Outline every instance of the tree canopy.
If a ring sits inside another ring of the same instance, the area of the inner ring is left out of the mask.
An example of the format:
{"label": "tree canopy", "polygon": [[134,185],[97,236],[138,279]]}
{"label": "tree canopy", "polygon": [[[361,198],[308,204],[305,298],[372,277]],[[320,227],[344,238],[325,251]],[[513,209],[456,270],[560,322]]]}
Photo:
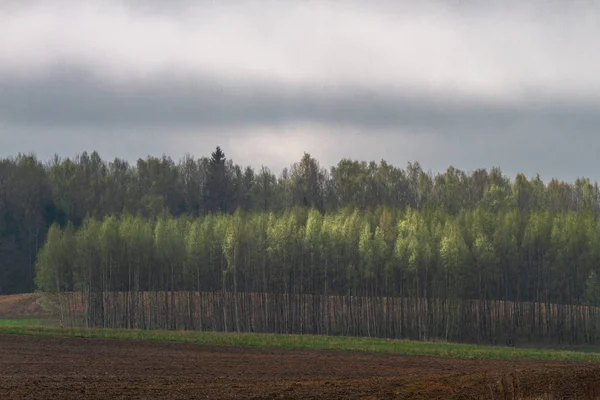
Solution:
{"label": "tree canopy", "polygon": [[[212,214],[232,215],[238,210],[253,214],[260,213],[274,221],[298,208],[313,209],[325,217],[346,218],[344,224],[334,226],[328,220],[315,231],[316,214],[311,214],[311,252],[317,264],[331,273],[342,261],[325,258],[341,245],[356,255],[351,265],[359,271],[376,273],[393,270],[393,257],[405,257],[409,270],[426,269],[429,278],[441,267],[463,273],[479,297],[500,291],[498,284],[487,284],[476,290],[478,282],[466,272],[465,259],[483,271],[503,271],[495,279],[516,279],[525,283],[507,282],[502,287],[506,296],[516,290],[521,298],[531,291],[556,290],[545,280],[560,273],[569,286],[560,288],[563,297],[579,296],[587,284],[590,299],[594,292],[590,270],[596,258],[594,229],[600,211],[600,192],[596,183],[581,178],[569,183],[554,179],[544,184],[537,176],[530,180],[520,173],[512,181],[498,168],[465,172],[450,166],[446,172],[435,174],[426,171],[417,163],[410,163],[403,169],[382,161],[378,163],[344,159],[328,170],[308,154],[277,175],[264,166],[258,170],[237,165],[218,147],[210,156],[198,159],[187,154],[177,162],[166,156],[140,159],[133,165],[122,159],[104,161],[97,152],[84,153],[72,159],[57,156],[44,163],[31,154],[0,159],[0,293],[32,292],[35,288],[35,263],[54,223],[63,230],[70,224],[77,233],[88,219],[100,221],[108,217],[137,216],[146,221],[168,218],[203,218]],[[265,246],[265,252],[281,255],[281,245]],[[336,281],[356,279],[357,272],[348,271]],[[246,224],[244,229],[257,229],[271,222]],[[210,235],[201,221],[196,235]],[[351,237],[361,239],[363,245],[353,249]],[[356,254],[359,247],[368,250],[364,259]],[[396,225],[399,214],[409,223]],[[574,265],[573,252],[581,254]],[[424,224],[423,217],[436,223]],[[365,217],[365,223],[352,222]]]}

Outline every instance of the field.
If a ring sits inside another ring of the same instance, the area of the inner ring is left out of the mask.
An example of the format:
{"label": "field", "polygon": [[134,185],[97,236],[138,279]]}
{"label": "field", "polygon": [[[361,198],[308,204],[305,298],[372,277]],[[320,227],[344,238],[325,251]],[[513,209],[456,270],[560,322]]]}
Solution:
{"label": "field", "polygon": [[473,399],[496,398],[512,398],[516,391],[520,398],[547,398],[550,393],[558,398],[593,398],[600,383],[600,365],[583,363],[438,358],[330,350],[300,350],[198,345],[186,343],[7,335],[0,335],[0,399],[46,398],[77,399],[143,399],[147,398],[166,399],[196,398],[201,399],[265,399],[284,398],[288,399],[435,398]]}
{"label": "field", "polygon": [[206,332],[138,331],[87,329],[60,329],[42,319],[43,314],[33,313],[17,320],[0,315],[0,399],[30,399],[47,398],[80,399],[367,399],[600,399],[600,355],[589,349],[585,352],[463,345],[342,337],[254,334],[227,334]]}
{"label": "field", "polygon": [[20,295],[0,296],[0,319],[21,319],[25,318],[32,319],[48,318],[50,317],[49,313],[45,311],[41,305],[39,297],[35,294],[18,294]]}

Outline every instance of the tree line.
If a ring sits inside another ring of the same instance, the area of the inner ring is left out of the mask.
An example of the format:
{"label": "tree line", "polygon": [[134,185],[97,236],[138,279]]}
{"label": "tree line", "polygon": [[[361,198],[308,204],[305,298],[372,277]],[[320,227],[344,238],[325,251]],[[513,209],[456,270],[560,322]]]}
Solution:
{"label": "tree line", "polygon": [[323,213],[334,213],[351,206],[363,211],[383,206],[401,210],[437,210],[455,216],[464,211],[480,207],[493,213],[514,210],[523,213],[547,211],[551,213],[586,210],[596,215],[600,209],[600,192],[597,184],[583,178],[571,183],[553,180],[545,184],[538,176],[530,180],[521,174],[510,180],[497,168],[489,170],[479,169],[468,173],[450,166],[445,173],[433,174],[422,169],[418,163],[410,163],[404,168],[393,166],[383,161],[376,163],[344,159],[329,169],[322,167],[316,159],[307,154],[277,175],[264,166],[257,170],[235,164],[218,148],[208,157],[195,158],[187,154],[177,162],[166,156],[140,159],[133,165],[122,159],[104,161],[97,152],[84,153],[72,159],[56,156],[44,163],[31,154],[0,160],[0,294],[34,291],[35,262],[38,251],[45,241],[50,226],[55,223],[64,228],[70,223],[78,229],[87,217],[102,219],[107,216],[127,213],[153,219],[165,212],[174,217],[192,216],[197,217],[218,213],[232,214],[239,209],[247,212],[282,213],[297,207],[314,208]]}
{"label": "tree line", "polygon": [[[252,330],[249,314],[280,314],[279,330],[288,331],[328,332],[335,318],[347,318],[334,324],[338,332],[359,332],[388,337],[403,336],[402,331],[414,339],[435,336],[464,341],[476,332],[477,339],[514,336],[519,325],[528,327],[521,335],[534,335],[542,339],[595,342],[596,307],[600,301],[600,218],[587,207],[577,211],[538,210],[525,213],[515,207],[491,211],[482,204],[453,214],[443,208],[415,210],[380,206],[368,211],[352,205],[327,214],[315,208],[297,207],[281,212],[243,212],[174,217],[165,212],[155,218],[127,215],[85,219],[80,228],[52,226],[38,259],[36,282],[41,291],[55,294],[62,314],[72,313],[76,303],[88,326],[148,327],[177,328],[194,328],[203,295],[224,294],[204,304],[220,317],[220,330]],[[75,303],[71,293],[78,293],[81,301]],[[571,306],[593,306],[572,311]],[[271,304],[261,297],[271,295]],[[478,322],[473,331],[474,316]]]}

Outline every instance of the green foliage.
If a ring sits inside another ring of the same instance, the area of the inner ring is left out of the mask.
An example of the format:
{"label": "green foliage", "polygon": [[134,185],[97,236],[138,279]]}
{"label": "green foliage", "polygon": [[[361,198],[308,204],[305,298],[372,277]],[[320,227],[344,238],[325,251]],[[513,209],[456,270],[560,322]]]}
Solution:
{"label": "green foliage", "polygon": [[[219,147],[210,156],[197,159],[187,155],[177,163],[166,156],[141,159],[133,165],[118,159],[107,163],[95,152],[70,159],[55,158],[45,165],[30,155],[0,160],[0,260],[0,293],[30,291],[39,288],[103,289],[161,287],[165,265],[170,264],[172,284],[189,288],[220,287],[224,271],[229,285],[235,269],[251,287],[258,288],[251,276],[261,274],[261,286],[306,288],[319,282],[323,289],[358,291],[384,286],[397,295],[402,288],[421,295],[460,296],[569,302],[583,302],[588,274],[600,261],[600,192],[598,185],[582,178],[570,184],[554,179],[545,184],[538,176],[530,180],[520,173],[512,181],[497,168],[466,173],[451,166],[437,175],[424,171],[417,162],[401,168],[385,163],[344,159],[328,170],[308,153],[277,177],[266,166],[257,171],[234,164]],[[69,258],[50,268],[47,259],[59,260],[61,251],[52,245],[68,239]],[[49,237],[52,224],[57,225],[66,237]],[[239,209],[247,213],[231,219],[227,219]],[[52,248],[37,254],[45,242]]]}
{"label": "green foliage", "polygon": [[600,280],[597,275],[595,271],[592,270],[586,280],[585,285],[585,292],[584,297],[586,304],[594,306],[600,306]]}
{"label": "green foliage", "polygon": [[464,288],[464,283],[468,278],[466,271],[469,264],[471,255],[460,230],[456,223],[452,221],[448,221],[444,227],[444,231],[439,248],[441,265],[445,274],[445,288],[447,296],[452,297],[467,297],[468,293]]}
{"label": "green foliage", "polygon": [[73,265],[71,259],[72,241],[72,230],[69,228],[63,233],[57,225],[52,225],[48,233],[47,241],[39,254],[36,271],[36,284],[40,290],[48,292],[68,291],[72,286]]}
{"label": "green foliage", "polygon": [[454,216],[445,212],[407,210],[394,216],[390,210],[377,210],[373,213],[349,209],[324,215],[314,208],[307,212],[298,207],[283,213],[262,213],[237,211],[234,215],[216,214],[198,218],[174,218],[164,214],[156,220],[128,215],[107,217],[102,221],[87,217],[77,231],[71,224],[63,230],[56,224],[49,229],[47,242],[38,255],[36,284],[39,290],[49,292],[76,290],[92,291],[123,290],[231,290],[234,284],[241,291],[267,291],[287,293],[369,294],[475,299],[548,302],[573,304],[594,302],[594,275],[600,254],[596,247],[600,240],[600,221],[587,211],[556,213],[541,211],[526,215],[512,209],[493,214],[480,208]]}

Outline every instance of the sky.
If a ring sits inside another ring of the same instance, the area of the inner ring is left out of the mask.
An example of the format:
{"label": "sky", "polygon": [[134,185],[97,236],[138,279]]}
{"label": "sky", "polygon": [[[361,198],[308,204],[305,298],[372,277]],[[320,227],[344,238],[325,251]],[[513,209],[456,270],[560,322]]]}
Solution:
{"label": "sky", "polygon": [[450,165],[467,171],[498,166],[511,177],[518,173],[570,180],[580,177],[600,178],[600,3],[555,1],[415,1],[293,0],[283,1],[201,0],[114,0],[75,2],[64,0],[4,0],[0,9],[0,158],[34,151],[43,160],[56,153],[69,158],[83,151],[98,151],[104,159],[122,158],[130,160],[166,154],[177,160],[187,153],[197,157],[208,156],[218,144],[235,163],[279,170],[299,160],[306,151],[328,168],[343,158],[387,161],[402,168],[410,161],[418,161],[423,168],[442,173]]}

